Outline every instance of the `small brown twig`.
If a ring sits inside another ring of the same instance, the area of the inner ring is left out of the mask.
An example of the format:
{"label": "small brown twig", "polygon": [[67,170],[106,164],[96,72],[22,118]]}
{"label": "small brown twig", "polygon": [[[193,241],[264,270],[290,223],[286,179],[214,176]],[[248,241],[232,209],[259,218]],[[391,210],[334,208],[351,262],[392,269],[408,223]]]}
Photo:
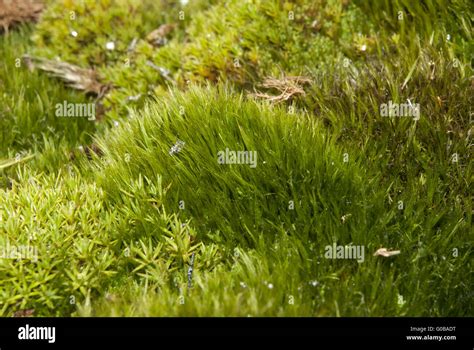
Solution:
{"label": "small brown twig", "polygon": [[109,90],[111,86],[101,83],[99,75],[96,70],[83,68],[66,62],[44,59],[46,58],[24,55],[23,60],[32,71],[35,68],[45,71],[56,77],[61,79],[71,87],[92,94],[97,95],[99,99],[103,97],[105,93]]}

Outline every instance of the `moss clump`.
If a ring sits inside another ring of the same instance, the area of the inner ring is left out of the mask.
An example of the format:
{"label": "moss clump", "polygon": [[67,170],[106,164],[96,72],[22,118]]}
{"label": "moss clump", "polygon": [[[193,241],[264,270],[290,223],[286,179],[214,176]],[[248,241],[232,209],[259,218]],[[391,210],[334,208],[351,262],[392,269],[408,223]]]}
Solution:
{"label": "moss clump", "polygon": [[[242,88],[250,88],[267,76],[311,74],[317,71],[327,71],[343,60],[345,51],[351,51],[362,33],[367,36],[371,29],[364,22],[362,13],[354,6],[335,0],[320,1],[272,2],[259,1],[245,2],[231,0],[205,8],[203,4],[198,3],[190,7],[169,6],[165,9],[165,3],[150,1],[141,2],[121,0],[117,1],[85,2],[81,5],[73,5],[70,1],[56,2],[46,13],[38,27],[35,42],[41,49],[36,52],[40,55],[57,56],[73,63],[94,66],[115,89],[107,97],[105,103],[115,117],[124,112],[127,106],[141,106],[146,94],[163,94],[167,85],[176,85],[183,88],[190,83],[229,81]],[[168,37],[164,47],[155,47],[146,40],[146,34],[160,24],[177,24],[176,28]],[[126,50],[133,39],[139,39],[134,50]],[[115,42],[115,50],[106,50],[107,41]],[[71,20],[71,10],[75,15],[75,19]],[[72,32],[77,32],[77,37],[70,36]]]}
{"label": "moss clump", "polygon": [[[167,208],[181,212],[185,219],[191,219],[201,230],[201,236],[210,231],[220,231],[224,239],[241,244],[250,242],[252,236],[263,235],[273,237],[275,230],[276,221],[267,222],[264,218],[279,217],[278,225],[305,239],[330,240],[333,235],[331,226],[339,222],[340,218],[335,200],[335,196],[354,202],[363,197],[362,173],[356,164],[344,164],[342,152],[326,136],[320,125],[304,115],[291,115],[280,109],[271,110],[252,102],[243,102],[239,99],[228,96],[228,92],[201,91],[197,88],[189,92],[136,113],[127,128],[108,136],[109,142],[101,146],[107,155],[107,165],[103,171],[106,191],[113,197],[121,196],[122,191],[133,193],[128,187],[130,179],[135,179],[142,175],[152,179],[153,174],[162,174],[165,187],[169,188],[164,204]],[[224,157],[225,150],[251,152],[246,155],[247,164],[219,164],[218,154]],[[152,234],[155,230],[153,223],[138,219],[140,223],[138,232]],[[184,142],[183,150],[173,156],[169,153],[178,140]],[[337,237],[349,237],[351,233],[339,231]],[[252,129],[251,134],[246,131]]]}

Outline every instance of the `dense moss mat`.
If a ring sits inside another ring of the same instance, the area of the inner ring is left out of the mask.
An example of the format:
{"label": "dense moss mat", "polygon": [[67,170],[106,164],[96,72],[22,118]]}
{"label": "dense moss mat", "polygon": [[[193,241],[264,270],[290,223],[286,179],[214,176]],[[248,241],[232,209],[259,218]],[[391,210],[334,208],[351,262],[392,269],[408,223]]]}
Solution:
{"label": "dense moss mat", "polygon": [[[372,52],[373,46],[367,38],[371,26],[363,18],[362,12],[354,5],[344,5],[339,1],[298,1],[294,3],[274,1],[257,1],[253,2],[233,1],[218,2],[214,5],[204,2],[191,2],[191,6],[180,6],[178,2],[133,1],[127,0],[128,8],[119,5],[125,1],[86,1],[79,5],[69,1],[59,1],[48,9],[34,39],[38,48],[35,52],[39,55],[50,57],[58,57],[76,64],[95,66],[103,76],[104,81],[117,87],[105,99],[106,106],[110,108],[109,115],[116,118],[126,113],[126,106],[140,106],[148,94],[165,94],[167,86],[176,85],[183,88],[192,83],[231,81],[238,86],[249,88],[267,75],[294,74],[307,74],[311,71],[326,71],[332,68],[345,57],[345,52],[357,51],[366,43]],[[166,45],[158,48],[146,40],[146,33],[164,23],[174,25],[175,29],[166,37]],[[106,42],[114,42],[116,50],[111,51],[105,50]],[[125,17],[123,13],[129,11],[134,15]],[[136,44],[134,49],[129,48],[134,39]],[[141,96],[136,100],[128,97]]]}
{"label": "dense moss mat", "polygon": [[[35,309],[35,315],[178,316],[472,316],[472,167],[470,147],[472,140],[472,7],[468,1],[210,1],[181,2],[120,0],[82,1],[51,0],[39,23],[0,37],[0,248],[21,249],[24,259],[0,259],[0,315],[7,316],[20,309]],[[25,53],[57,59],[95,69],[112,89],[104,98],[105,120],[55,117],[56,103],[94,103],[94,98],[64,87],[60,81],[28,68],[19,58]],[[303,93],[277,105],[248,95],[255,92],[277,93],[260,85],[266,76],[280,77],[305,74],[311,81]],[[420,104],[420,117],[381,117],[381,106],[390,102]],[[326,259],[326,246],[332,244],[364,247],[364,259]],[[244,164],[219,164],[219,151],[248,151]],[[176,24],[159,46],[147,41],[147,34],[162,24]],[[372,254],[382,246],[401,253],[388,258]]]}
{"label": "dense moss mat", "polygon": [[[165,101],[151,105],[133,116],[133,120],[126,127],[107,137],[108,143],[102,146],[106,153],[106,165],[102,172],[104,176],[104,188],[122,205],[123,193],[134,193],[129,180],[144,177],[152,180],[159,173],[167,190],[165,207],[180,212],[182,217],[191,219],[205,230],[218,230],[223,239],[237,244],[249,241],[252,235],[271,235],[277,225],[298,234],[305,241],[317,238],[322,241],[330,241],[335,235],[340,219],[346,201],[355,203],[373,194],[369,191],[363,193],[366,174],[354,161],[345,163],[342,150],[338,149],[321,124],[307,115],[290,115],[284,110],[244,101],[242,97],[233,98],[229,92],[204,91],[196,88],[173,99],[171,106]],[[143,221],[137,231],[141,234],[155,235],[154,224]],[[229,152],[235,152],[235,160],[239,161],[237,152],[243,152],[239,160],[245,164],[220,164],[233,161]],[[177,142],[183,142],[182,150],[170,155],[170,151]],[[147,213],[135,213],[137,218],[145,218]],[[144,203],[137,208],[147,209]],[[252,230],[250,237],[245,231]],[[295,210],[287,210],[292,205]],[[219,151],[222,157],[219,162]]]}
{"label": "dense moss mat", "polygon": [[19,32],[12,32],[7,36],[3,36],[0,41],[0,55],[1,59],[0,68],[0,157],[4,158],[13,157],[18,153],[22,154],[40,148],[41,144],[50,141],[49,136],[54,135],[54,142],[62,141],[66,144],[72,145],[76,142],[87,142],[87,135],[94,131],[94,123],[81,118],[57,118],[55,114],[55,105],[66,101],[73,103],[82,103],[88,101],[83,95],[77,92],[64,88],[63,83],[54,81],[37,71],[30,71],[21,57],[27,53],[31,45],[28,39],[32,32],[31,27],[22,27]]}

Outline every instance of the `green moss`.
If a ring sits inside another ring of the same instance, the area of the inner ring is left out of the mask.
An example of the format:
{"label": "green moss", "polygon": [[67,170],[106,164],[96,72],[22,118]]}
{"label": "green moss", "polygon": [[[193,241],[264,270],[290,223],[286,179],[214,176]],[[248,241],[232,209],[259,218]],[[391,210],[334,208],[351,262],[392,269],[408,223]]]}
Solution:
{"label": "green moss", "polygon": [[71,90],[65,89],[62,83],[50,79],[38,71],[31,72],[22,60],[22,56],[32,47],[28,37],[33,30],[29,27],[25,26],[20,28],[19,32],[12,32],[7,36],[0,39],[0,158],[10,158],[27,153],[35,153],[49,144],[55,149],[61,142],[63,150],[90,140],[90,135],[96,128],[96,124],[83,118],[58,118],[55,114],[56,104],[66,101],[73,103],[86,103],[91,101],[82,94]]}
{"label": "green moss", "polygon": [[[152,1],[120,0],[106,0],[94,1],[90,0],[78,1],[63,0],[51,2],[42,17],[33,36],[33,40],[37,48],[36,54],[52,58],[57,57],[65,61],[85,67],[95,67],[118,62],[126,53],[128,47],[134,38],[143,37],[164,22],[163,7],[162,2]],[[107,42],[114,42],[115,50],[109,50],[105,47]]]}
{"label": "green moss", "polygon": [[[243,102],[227,96],[225,91],[215,95],[213,91],[205,92],[194,88],[190,93],[163,102],[140,113],[134,113],[132,121],[118,133],[108,136],[109,142],[102,146],[108,155],[107,161],[114,165],[106,166],[103,172],[106,187],[111,196],[121,196],[122,191],[133,193],[128,187],[130,179],[142,176],[152,178],[153,174],[162,174],[165,187],[169,187],[165,203],[166,208],[181,212],[185,219],[191,219],[198,228],[202,228],[201,235],[208,231],[220,231],[224,239],[241,244],[250,242],[252,236],[261,235],[273,236],[275,222],[267,223],[265,219],[277,215],[282,226],[306,240],[318,237],[319,241],[331,240],[334,235],[328,227],[339,221],[337,204],[325,199],[337,194],[348,201],[355,201],[364,197],[361,170],[354,164],[343,163],[343,152],[334,146],[321,127],[307,116],[290,115],[278,109],[272,110],[251,102]],[[218,152],[227,150],[256,152],[255,164],[239,165],[220,165],[217,158]],[[178,139],[185,142],[184,149],[174,157],[168,153]],[[139,232],[153,234],[155,229],[153,223],[140,221]],[[297,203],[295,211],[287,210],[290,202]],[[351,236],[349,232],[339,232],[339,238]],[[179,211],[179,204],[182,200],[187,209]],[[245,131],[253,129],[251,134]]]}
{"label": "green moss", "polygon": [[[97,67],[106,81],[116,87],[106,99],[105,104],[112,109],[109,114],[116,118],[126,113],[127,106],[141,106],[129,101],[129,97],[158,92],[171,83],[161,73],[146,63],[150,62],[169,71],[170,75],[177,85],[184,88],[189,83],[229,81],[242,88],[250,88],[261,81],[265,76],[296,75],[329,70],[342,61],[344,50],[350,50],[359,32],[367,33],[369,25],[363,24],[361,11],[353,6],[342,6],[340,1],[265,2],[257,1],[252,2],[230,1],[212,6],[207,10],[196,11],[197,5],[192,8],[185,7],[181,9],[174,7],[164,9],[160,2],[136,2],[128,0],[115,2],[108,1],[78,6],[68,2],[58,2],[48,10],[38,27],[35,42],[40,49],[38,55],[57,56],[73,63]],[[178,27],[164,47],[156,48],[144,40],[147,33],[162,23],[177,23]],[[127,52],[126,48],[135,37],[140,40],[134,52]],[[114,41],[116,48],[109,52],[105,47],[106,41]],[[139,16],[145,14],[150,17],[155,14],[155,22]],[[71,21],[69,11],[75,11],[76,19]],[[71,36],[72,29],[78,33],[77,39]],[[127,16],[127,12],[140,15]],[[172,17],[173,12],[178,18]]]}
{"label": "green moss", "polygon": [[[35,315],[261,316],[472,316],[472,205],[469,194],[473,168],[469,159],[472,131],[469,118],[472,102],[472,39],[469,1],[245,1],[192,1],[183,7],[177,2],[120,1],[80,2],[53,0],[34,34],[34,49],[27,39],[31,29],[1,37],[0,96],[1,175],[0,184],[0,247],[10,244],[38,246],[39,261],[0,259],[0,315],[8,316],[18,309],[35,308]],[[26,51],[42,56],[57,57],[85,66],[93,65],[114,88],[104,101],[109,118],[121,119],[111,131],[106,123],[93,124],[84,120],[63,120],[53,116],[55,100],[88,101],[83,95],[69,91],[53,78],[15,66],[15,58]],[[267,75],[303,74],[312,78],[303,95],[277,107],[246,97]],[[325,245],[335,243],[365,245],[365,262],[324,259]],[[389,101],[402,102],[420,103],[421,119],[380,116],[380,105]],[[219,165],[216,152],[226,149],[257,151],[257,165]],[[144,39],[148,32],[165,23],[178,24],[163,47],[154,47]],[[92,135],[104,155],[85,156],[77,149],[73,160],[69,155],[71,148],[90,141]],[[70,9],[81,13],[75,20],[87,41],[63,35],[70,28]],[[392,259],[372,255],[380,246],[402,251]],[[188,288],[188,269],[194,252],[192,287]],[[15,161],[15,154],[22,151],[35,156]],[[134,37],[139,39],[133,52],[125,49]],[[116,49],[107,51],[104,44],[113,39]]]}

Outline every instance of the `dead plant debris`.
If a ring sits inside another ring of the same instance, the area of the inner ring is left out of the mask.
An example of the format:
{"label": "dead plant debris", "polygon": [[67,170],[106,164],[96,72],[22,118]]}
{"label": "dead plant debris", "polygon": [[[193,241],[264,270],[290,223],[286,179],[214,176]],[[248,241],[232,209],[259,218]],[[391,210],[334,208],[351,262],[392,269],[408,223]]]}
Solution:
{"label": "dead plant debris", "polygon": [[26,309],[22,310],[18,310],[13,313],[13,317],[30,317],[34,314],[35,310],[33,309]]}
{"label": "dead plant debris", "polygon": [[400,250],[397,250],[391,251],[385,248],[379,248],[374,254],[374,256],[379,256],[388,257],[400,254]]}
{"label": "dead plant debris", "polygon": [[101,83],[98,73],[92,69],[85,69],[66,62],[45,59],[45,58],[29,56],[24,54],[23,59],[31,70],[37,68],[52,74],[54,76],[59,78],[68,84],[72,88],[84,91],[86,93],[91,93],[98,96],[100,98],[109,90],[110,86]]}
{"label": "dead plant debris", "polygon": [[39,17],[41,13],[44,8],[44,2],[37,0],[0,0],[0,31],[6,32],[7,34],[11,26],[17,25],[26,22],[36,21]]}
{"label": "dead plant debris", "polygon": [[146,38],[148,42],[150,42],[153,46],[160,47],[166,45],[168,39],[167,38],[171,32],[175,29],[176,25],[174,24],[162,24],[160,27],[154,30],[150,33],[148,34]]}
{"label": "dead plant debris", "polygon": [[304,86],[312,83],[311,79],[307,77],[303,76],[287,76],[281,78],[267,77],[260,86],[265,89],[272,91],[277,92],[277,94],[270,94],[259,91],[257,91],[254,93],[250,94],[251,96],[264,99],[276,104],[286,101],[297,96],[305,96]]}

